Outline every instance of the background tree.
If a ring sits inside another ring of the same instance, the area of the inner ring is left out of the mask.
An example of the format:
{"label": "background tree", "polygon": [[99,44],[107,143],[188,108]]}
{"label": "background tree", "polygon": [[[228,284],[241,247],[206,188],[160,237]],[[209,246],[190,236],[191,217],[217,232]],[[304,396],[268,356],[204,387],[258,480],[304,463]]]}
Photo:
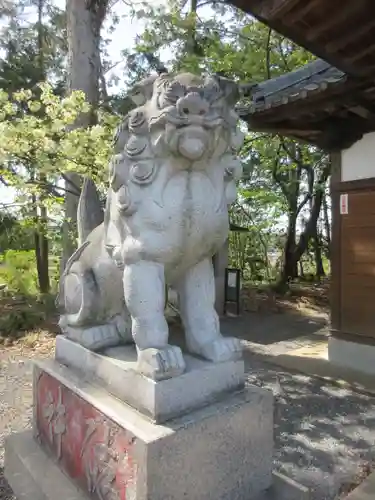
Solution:
{"label": "background tree", "polygon": [[[21,89],[28,89],[37,98],[39,91],[37,84],[49,78],[54,79],[56,83],[56,90],[60,90],[62,86],[64,53],[66,49],[63,28],[64,16],[62,12],[45,0],[31,0],[27,2],[9,2],[7,12],[8,24],[3,24],[1,42],[4,54],[0,62],[0,88],[7,92],[9,97]],[[29,193],[30,199],[29,210],[24,216],[32,218],[34,229],[34,242],[39,284],[42,293],[47,293],[50,287],[48,257],[48,238],[47,231],[48,219],[46,199],[46,180],[38,165],[38,159],[31,148],[27,153],[27,158],[18,158],[17,164],[9,160],[4,167],[16,176],[21,167],[29,181],[33,186]],[[35,7],[35,22],[25,23],[22,19],[26,7]],[[18,110],[18,117],[25,113],[44,114],[41,108],[32,110],[23,107]]]}
{"label": "background tree", "polygon": [[[316,148],[288,139],[254,133],[250,129],[241,154],[248,174],[240,184],[240,194],[238,202],[231,210],[232,223],[245,225],[247,232],[236,233],[231,236],[231,256],[248,279],[277,279],[280,291],[291,280],[298,276],[298,265],[303,256],[313,251],[317,277],[325,274],[322,256],[322,221],[321,208],[327,201],[326,187],[330,172],[329,158]],[[131,63],[130,82],[150,68],[148,53],[171,70],[204,71],[215,72],[235,79],[242,83],[256,83],[298,68],[313,59],[312,55],[248,16],[222,2],[193,1],[180,3],[172,2],[165,6],[141,8],[137,15],[147,19],[145,31],[139,36],[136,53],[128,55]],[[277,276],[271,264],[270,254],[282,254]],[[329,241],[329,218],[327,209],[324,216],[325,240]]]}
{"label": "background tree", "polygon": [[[108,76],[119,61],[112,62],[107,50],[112,25],[117,22],[115,1],[66,2],[66,12],[57,9],[51,0],[26,0],[22,2],[9,2],[0,13],[6,21],[1,27],[0,87],[4,90],[0,105],[0,128],[7,143],[0,144],[1,181],[18,191],[17,203],[23,203],[23,215],[38,236],[42,264],[47,262],[46,243],[64,221],[64,235],[58,240],[64,247],[62,266],[76,246],[77,212],[97,205],[102,195],[112,130],[116,121],[130,109],[125,90],[137,79],[153,71],[179,70],[216,72],[235,79],[241,83],[252,84],[296,69],[312,59],[311,55],[253,19],[222,2],[195,1],[163,4],[128,4],[128,14],[140,20],[145,27],[137,38],[135,51],[123,50],[125,72],[115,74],[125,83],[118,88],[113,87]],[[274,137],[249,130],[241,154],[246,174],[240,183],[238,201],[230,209],[231,222],[247,230],[231,234],[230,253],[232,264],[241,267],[245,280],[278,282],[280,290],[295,276],[312,272],[319,276],[326,272],[330,241],[329,159],[318,149],[286,138]],[[26,9],[32,9],[33,17],[24,22]],[[241,105],[248,103],[252,95],[245,95]],[[75,89],[83,92],[66,98]],[[102,211],[93,214],[99,222]],[[40,275],[43,290],[48,287]],[[83,178],[83,195],[79,204]],[[50,86],[38,84],[47,80]]]}
{"label": "background tree", "polygon": [[[84,92],[87,102],[91,105],[89,113],[81,114],[74,125],[76,127],[85,127],[97,124],[97,110],[100,94],[100,79],[102,73],[100,51],[100,33],[109,4],[108,0],[89,0],[85,2],[77,2],[73,0],[67,0],[66,7],[69,54],[69,63],[68,67],[69,81],[68,86],[70,91],[79,90]],[[79,206],[79,199],[81,180],[79,174],[71,172],[66,175],[66,187],[71,186],[72,190],[67,191],[65,197],[65,211],[63,249],[61,271],[63,271],[67,260],[76,248],[77,222],[77,217]],[[93,198],[85,201],[93,206],[97,205],[99,198],[97,190],[92,180],[88,177],[85,182],[85,196]],[[101,222],[99,213],[97,223]]]}

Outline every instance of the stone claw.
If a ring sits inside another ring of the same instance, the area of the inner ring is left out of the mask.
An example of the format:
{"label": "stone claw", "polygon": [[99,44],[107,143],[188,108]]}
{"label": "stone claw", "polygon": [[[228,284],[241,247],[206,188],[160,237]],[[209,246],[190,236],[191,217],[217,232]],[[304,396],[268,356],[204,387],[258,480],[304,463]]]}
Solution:
{"label": "stone claw", "polygon": [[242,346],[240,340],[234,337],[221,337],[208,344],[203,345],[200,350],[200,355],[206,359],[215,362],[223,362],[231,360],[238,360],[242,358]]}
{"label": "stone claw", "polygon": [[64,335],[71,340],[80,344],[84,347],[92,351],[98,351],[107,348],[114,347],[123,343],[122,339],[119,335],[116,325],[110,324],[100,325],[86,328],[82,327],[72,327],[65,324],[63,315],[60,320],[59,325]]}
{"label": "stone claw", "polygon": [[159,349],[155,348],[150,348],[142,350],[138,350],[138,371],[142,373],[146,376],[155,380],[161,380],[175,377],[184,373],[186,366],[180,347],[168,345],[167,347]]}

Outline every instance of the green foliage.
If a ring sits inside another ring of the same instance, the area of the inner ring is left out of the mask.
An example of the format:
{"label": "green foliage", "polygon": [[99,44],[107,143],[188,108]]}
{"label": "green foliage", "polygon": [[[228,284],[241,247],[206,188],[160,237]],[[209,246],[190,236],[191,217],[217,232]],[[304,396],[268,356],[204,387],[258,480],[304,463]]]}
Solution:
{"label": "green foliage", "polygon": [[45,318],[45,313],[40,309],[36,308],[34,303],[29,303],[25,302],[17,303],[11,302],[7,310],[3,311],[0,317],[0,337],[7,338],[5,337],[19,338],[23,336],[25,332],[29,331],[39,326]]}
{"label": "green foliage", "polygon": [[[138,37],[137,54],[163,54],[168,46],[172,58],[166,61],[170,68],[177,70],[222,72],[241,81],[261,81],[301,66],[313,58],[311,54],[274,32],[270,33],[267,27],[239,11],[223,4],[212,3],[212,8],[207,11],[207,6],[200,8],[200,3],[208,4],[199,1],[196,14],[182,7],[180,3],[170,1],[162,6],[142,5],[136,13],[146,24],[146,30]],[[132,67],[132,78],[138,76],[141,69],[139,64],[138,68]],[[194,45],[190,40],[193,35]]]}
{"label": "green foliage", "polygon": [[31,228],[21,222],[18,221],[16,217],[10,214],[0,212],[0,255],[9,249],[16,250],[31,250],[34,245],[33,232]]}
{"label": "green foliage", "polygon": [[[7,337],[16,338],[22,337],[25,333],[41,326],[47,317],[54,309],[54,297],[51,295],[41,297],[39,292],[35,256],[35,251],[19,251],[9,250],[1,257],[0,264],[0,284],[5,284],[6,288],[0,291],[0,340]],[[54,276],[56,284],[58,276]]]}
{"label": "green foliage", "polygon": [[[150,53],[154,60],[162,59],[168,69],[174,71],[219,72],[242,83],[260,82],[299,68],[314,58],[311,54],[242,12],[223,3],[212,2],[209,8],[204,0],[190,5],[172,0],[162,6],[143,4],[134,13],[146,23],[146,30],[139,36],[135,54],[128,54],[129,66],[129,84],[150,70]],[[249,130],[241,155],[244,165],[245,176],[239,184],[239,195],[237,203],[230,209],[231,223],[246,228],[247,232],[235,232],[230,235],[230,264],[242,270],[244,278],[256,281],[273,281],[279,276],[282,265],[284,249],[298,246],[298,236],[304,229],[312,209],[312,199],[316,190],[326,187],[315,182],[322,168],[322,152],[314,148],[267,134],[255,134]],[[314,175],[312,191],[310,183],[312,171]],[[248,98],[244,98],[242,104],[246,104]],[[309,247],[307,253],[313,252]]]}
{"label": "green foliage", "polygon": [[[42,19],[42,26],[40,26],[36,17],[28,16],[31,6],[38,6],[38,1],[28,0],[8,2],[9,6],[4,13],[7,19],[0,28],[0,47],[3,55],[0,59],[0,88],[9,92],[13,92],[22,88],[33,89],[37,83],[47,78],[54,81],[55,89],[59,89],[62,94],[66,75],[65,66],[67,51],[67,38],[65,16],[65,12],[56,7],[53,2],[43,0]],[[42,54],[39,45],[41,41]]]}
{"label": "green foliage", "polygon": [[[84,129],[70,129],[81,113],[89,113],[90,109],[82,92],[74,92],[69,97],[63,98],[55,94],[48,84],[40,84],[40,99],[35,99],[30,91],[21,91],[10,95],[0,91],[0,132],[2,139],[0,146],[0,165],[4,165],[0,173],[8,183],[21,190],[32,191],[35,187],[44,189],[49,197],[58,197],[56,192],[64,192],[58,184],[61,173],[72,171],[85,175],[92,175],[99,183],[103,180],[107,167],[114,124],[118,120],[105,112],[101,114],[100,124]],[[32,173],[36,170],[48,178],[45,186],[37,186],[32,179]],[[42,108],[44,113],[38,113]]]}
{"label": "green foliage", "polygon": [[38,293],[38,287],[36,267],[35,252],[33,251],[20,251],[8,250],[4,256],[0,266],[0,283],[6,283],[7,291],[14,294],[27,296],[30,295],[36,296]]}
{"label": "green foliage", "polygon": [[[91,176],[102,192],[107,179],[107,167],[110,154],[112,133],[121,115],[129,111],[129,102],[124,91],[108,97],[103,89],[105,111],[99,109],[97,125],[84,129],[72,128],[80,115],[93,112],[86,103],[82,93],[76,92],[69,97],[63,97],[67,51],[65,15],[46,0],[43,8],[42,49],[37,41],[40,27],[36,22],[25,23],[20,20],[25,2],[9,2],[3,14],[10,21],[2,29],[0,68],[0,99],[0,180],[17,190],[18,200],[22,205],[21,216],[30,229],[43,230],[47,235],[53,252],[58,253],[60,247],[61,207],[66,191],[75,191],[75,186],[62,183],[68,172]],[[184,2],[171,1],[159,7],[152,3],[129,4],[129,12],[143,22],[147,28],[138,36],[135,52],[123,51],[127,61],[125,86],[164,65],[171,70],[202,72],[220,72],[242,83],[259,82],[298,68],[313,59],[312,55],[243,13],[221,2],[213,2],[208,9],[206,0],[201,0],[194,11]],[[245,233],[231,233],[231,264],[241,268],[245,277],[254,281],[274,280],[280,271],[283,250],[294,218],[295,241],[311,212],[307,168],[301,168],[295,157],[301,152],[304,164],[312,167],[317,176],[322,168],[318,164],[323,155],[317,149],[249,131],[241,154],[246,172],[239,186],[239,200],[230,210],[231,221],[249,230]],[[108,40],[101,40],[101,55],[104,73],[112,66],[105,48]],[[39,215],[42,208],[48,209],[48,224],[40,225]],[[297,215],[295,208],[305,200],[304,208]],[[12,248],[3,243],[0,227],[0,249]],[[54,262],[50,267],[58,278],[58,266]],[[307,252],[309,260],[314,251],[309,247]],[[111,22],[115,24],[120,20],[115,15]]]}

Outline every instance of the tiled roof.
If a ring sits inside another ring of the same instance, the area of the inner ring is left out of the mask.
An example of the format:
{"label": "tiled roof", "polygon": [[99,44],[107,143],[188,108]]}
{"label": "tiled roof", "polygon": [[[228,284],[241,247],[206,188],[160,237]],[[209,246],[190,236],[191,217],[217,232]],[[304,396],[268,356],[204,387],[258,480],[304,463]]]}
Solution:
{"label": "tiled roof", "polygon": [[347,75],[321,59],[318,59],[295,71],[286,74],[263,82],[258,84],[252,95],[250,104],[238,106],[237,111],[240,116],[244,116],[267,110],[271,108],[284,105],[301,99],[305,99],[311,95],[325,90],[329,87],[342,83],[346,80]]}

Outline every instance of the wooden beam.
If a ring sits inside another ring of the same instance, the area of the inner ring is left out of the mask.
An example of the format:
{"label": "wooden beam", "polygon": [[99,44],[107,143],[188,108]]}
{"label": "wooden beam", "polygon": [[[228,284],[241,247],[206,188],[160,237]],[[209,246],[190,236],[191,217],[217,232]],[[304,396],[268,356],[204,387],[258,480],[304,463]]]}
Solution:
{"label": "wooden beam", "polygon": [[258,8],[254,6],[254,11],[256,10],[259,15],[266,19],[274,19],[283,16],[292,10],[294,6],[296,6],[301,0],[274,0],[270,2],[265,1],[261,2]]}
{"label": "wooden beam", "polygon": [[360,95],[356,96],[354,96],[354,98],[355,104],[367,113],[366,119],[372,122],[373,123],[375,123],[375,106],[373,102],[371,102],[364,98]]}
{"label": "wooden beam", "polygon": [[374,19],[370,19],[368,23],[359,25],[357,29],[354,30],[350,30],[340,37],[331,42],[327,43],[325,46],[326,51],[331,54],[336,52],[341,49],[345,48],[348,45],[354,40],[358,40],[361,37],[369,32],[375,25],[375,17]]}
{"label": "wooden beam", "polygon": [[359,60],[363,58],[366,55],[375,51],[375,43],[373,43],[368,45],[361,51],[357,51],[355,55],[348,57],[347,59],[350,63],[354,63]]}
{"label": "wooden beam", "polygon": [[363,82],[365,78],[367,81],[369,78],[373,78],[374,70],[375,72],[375,64],[372,64],[361,67],[359,64],[358,67],[357,74],[361,77]]}
{"label": "wooden beam", "polygon": [[[287,16],[281,21],[287,26],[291,26],[293,25],[300,20],[318,5],[322,0],[305,0],[304,7],[298,10],[295,14]],[[325,5],[326,4],[326,0],[324,0]]]}
{"label": "wooden beam", "polygon": [[291,125],[285,122],[281,122],[277,123],[273,122],[270,123],[265,121],[250,118],[246,121],[253,130],[260,132],[266,132],[284,135],[317,135],[322,133],[323,129],[316,124],[306,125],[305,124],[300,126],[294,123]]}
{"label": "wooden beam", "polygon": [[332,205],[331,212],[332,219],[331,226],[331,256],[332,254],[330,293],[331,319],[331,327],[339,331],[341,327],[341,227],[340,204],[340,194],[334,190],[341,183],[341,151],[331,155],[331,174],[330,185]]}
{"label": "wooden beam", "polygon": [[330,116],[309,122],[302,116],[297,120],[280,119],[278,114],[279,122],[270,122],[266,116],[255,116],[251,115],[243,118],[253,130],[260,132],[267,132],[271,134],[278,134],[296,138],[319,146],[328,151],[346,148],[353,144],[362,137],[364,133],[375,129],[375,122],[366,120],[354,114],[346,118],[334,116]]}
{"label": "wooden beam", "polygon": [[312,41],[318,39],[321,35],[335,27],[340,25],[349,18],[352,18],[356,16],[356,14],[363,14],[363,9],[364,5],[363,0],[357,0],[348,4],[339,11],[333,15],[327,15],[324,21],[315,26],[312,31],[307,34],[306,39]]}
{"label": "wooden beam", "polygon": [[[306,31],[293,24],[315,7],[321,7],[322,14],[326,11],[329,4],[328,0],[304,0],[305,7],[299,9],[297,15],[286,15],[282,18],[269,18],[269,13],[261,9],[261,4],[268,3],[267,0],[229,0],[229,2],[255,17],[268,26],[287,38],[291,39],[297,44],[305,48],[317,56],[323,59],[352,77],[358,80],[358,84],[365,75],[369,74],[369,69],[357,67],[346,60],[345,54],[338,54],[332,50],[335,46],[331,44],[331,51],[327,51],[326,44],[320,43],[316,41],[308,40]],[[374,9],[374,0],[363,0],[364,4],[364,8],[368,13],[369,23],[375,22]],[[358,29],[348,30],[343,30],[345,36],[350,37],[350,40],[357,40],[362,29],[360,25]],[[347,6],[348,0],[342,0],[343,3]],[[336,40],[328,43],[334,44]],[[344,42],[340,41],[340,46]],[[366,27],[365,32],[369,29]],[[357,0],[349,0],[355,2]]]}
{"label": "wooden beam", "polygon": [[[368,119],[371,115],[371,113],[365,108],[359,105],[357,106],[348,106],[347,110],[348,109],[352,112],[365,119]],[[372,116],[375,118],[375,115]]]}

